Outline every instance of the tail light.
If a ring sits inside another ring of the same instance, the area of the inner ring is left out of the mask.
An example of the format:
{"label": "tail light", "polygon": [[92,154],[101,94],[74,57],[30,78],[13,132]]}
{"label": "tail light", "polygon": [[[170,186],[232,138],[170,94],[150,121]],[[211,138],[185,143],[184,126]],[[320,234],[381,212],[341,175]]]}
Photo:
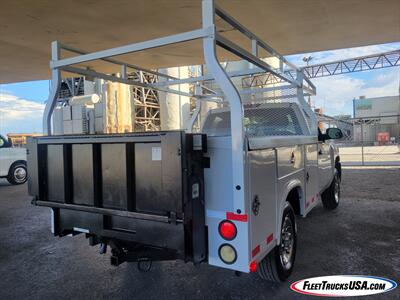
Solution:
{"label": "tail light", "polygon": [[257,263],[256,261],[252,261],[249,266],[249,271],[252,272],[252,273],[257,271]]}
{"label": "tail light", "polygon": [[218,252],[219,252],[220,259],[225,263],[228,264],[232,264],[236,261],[237,257],[237,253],[234,247],[228,244],[224,244],[222,245],[221,245]]}
{"label": "tail light", "polygon": [[220,234],[224,239],[229,241],[234,239],[236,237],[237,233],[237,229],[234,223],[230,221],[226,220],[223,220],[219,225],[219,232]]}

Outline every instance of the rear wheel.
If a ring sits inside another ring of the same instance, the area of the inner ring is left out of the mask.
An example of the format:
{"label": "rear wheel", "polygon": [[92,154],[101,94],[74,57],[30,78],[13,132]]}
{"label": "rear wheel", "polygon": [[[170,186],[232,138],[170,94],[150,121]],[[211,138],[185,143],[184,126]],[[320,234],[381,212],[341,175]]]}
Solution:
{"label": "rear wheel", "polygon": [[25,183],[27,179],[27,171],[26,164],[23,162],[15,162],[10,168],[9,173],[7,178],[8,182],[14,185],[21,184]]}
{"label": "rear wheel", "polygon": [[297,242],[295,214],[289,203],[288,202],[283,214],[281,230],[281,238],[280,245],[277,245],[259,264],[258,269],[258,273],[260,277],[266,280],[276,282],[283,282],[289,277],[293,269],[295,259]]}
{"label": "rear wheel", "polygon": [[339,205],[340,195],[340,177],[339,172],[335,167],[335,174],[330,186],[321,194],[321,198],[324,208],[331,210],[335,209]]}

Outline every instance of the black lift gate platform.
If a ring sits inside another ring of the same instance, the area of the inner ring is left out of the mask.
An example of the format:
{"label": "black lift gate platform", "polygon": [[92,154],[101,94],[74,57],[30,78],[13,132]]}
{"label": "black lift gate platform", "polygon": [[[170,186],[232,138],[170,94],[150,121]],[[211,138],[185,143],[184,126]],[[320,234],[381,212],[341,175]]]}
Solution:
{"label": "black lift gate platform", "polygon": [[207,150],[206,136],[199,134],[187,134],[182,131],[84,136],[54,136],[31,138],[28,145],[29,193],[34,196],[33,203],[37,205],[51,207],[53,211],[53,233],[59,236],[84,232],[90,239],[92,245],[100,243],[109,244],[113,250],[112,263],[118,264],[126,260],[130,261],[176,259],[199,263],[205,260],[207,256],[204,202],[204,186],[203,169],[206,161],[203,155]]}

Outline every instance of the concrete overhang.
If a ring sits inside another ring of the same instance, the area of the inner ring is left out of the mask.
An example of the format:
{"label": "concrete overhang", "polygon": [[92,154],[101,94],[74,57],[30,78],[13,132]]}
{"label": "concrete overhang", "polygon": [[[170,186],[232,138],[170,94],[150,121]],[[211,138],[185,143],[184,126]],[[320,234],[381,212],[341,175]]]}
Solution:
{"label": "concrete overhang", "polygon": [[[201,24],[201,0],[121,0],[117,1],[103,0],[73,0],[65,1],[43,0],[39,1],[25,0],[1,0],[0,5],[0,83],[45,79],[49,79],[50,42],[54,40],[81,49],[91,51],[100,50],[200,28]],[[220,0],[216,2],[243,24],[284,55],[400,41],[400,0],[241,0]],[[151,50],[146,53],[138,53],[128,58],[129,62],[147,68],[157,68],[202,63],[202,51],[200,43],[193,42]],[[228,26],[224,25],[220,27],[228,36],[233,35]],[[109,66],[88,65],[93,68],[104,68],[110,72]],[[225,52],[221,52],[220,59],[231,59]]]}

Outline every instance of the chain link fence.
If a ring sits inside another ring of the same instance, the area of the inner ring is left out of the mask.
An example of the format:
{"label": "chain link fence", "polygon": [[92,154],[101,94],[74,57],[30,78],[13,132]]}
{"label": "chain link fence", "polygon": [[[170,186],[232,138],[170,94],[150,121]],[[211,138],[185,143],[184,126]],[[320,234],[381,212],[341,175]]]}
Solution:
{"label": "chain link fence", "polygon": [[388,166],[393,166],[400,165],[400,115],[392,115],[388,116],[382,116],[363,118],[356,118],[343,120],[331,118],[326,116],[322,116],[319,121],[327,127],[338,127],[344,132],[344,138],[336,143],[339,148],[340,157],[343,165]]}

